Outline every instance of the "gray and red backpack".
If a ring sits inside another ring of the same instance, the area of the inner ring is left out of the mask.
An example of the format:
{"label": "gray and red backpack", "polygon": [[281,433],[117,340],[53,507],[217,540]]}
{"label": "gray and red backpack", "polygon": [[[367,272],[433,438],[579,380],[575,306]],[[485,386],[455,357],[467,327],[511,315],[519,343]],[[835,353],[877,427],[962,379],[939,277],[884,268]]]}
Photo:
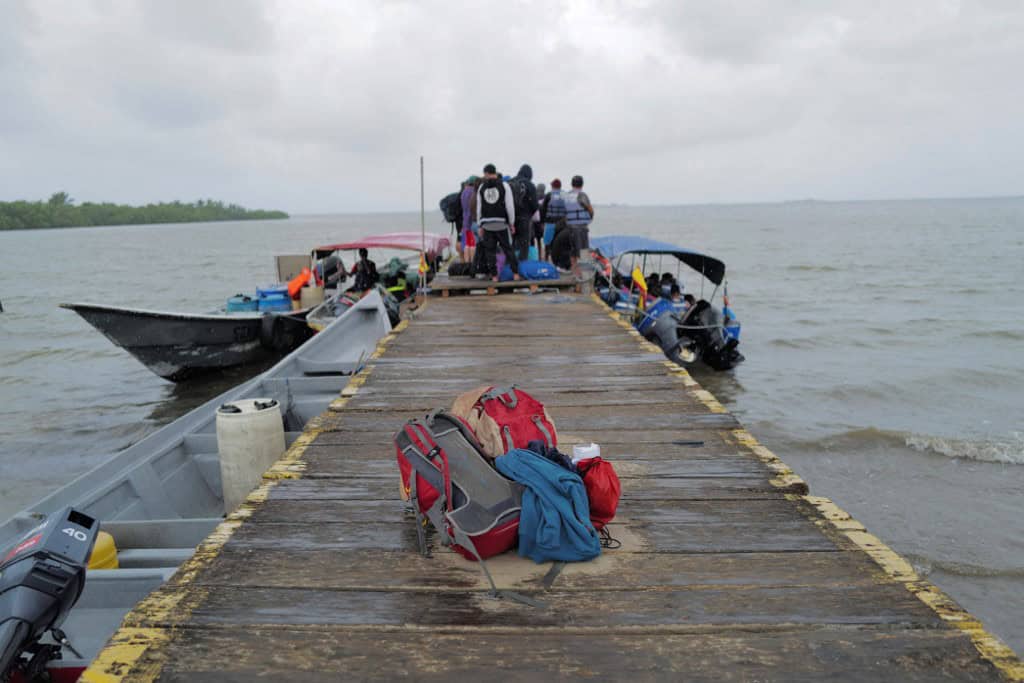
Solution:
{"label": "gray and red backpack", "polygon": [[469,559],[480,561],[511,549],[517,541],[523,487],[500,474],[486,458],[472,430],[464,421],[443,411],[438,411],[420,419],[409,420],[395,436],[396,453],[401,476],[403,496],[411,502],[417,518],[417,529],[421,553],[427,554],[424,518],[430,522],[446,544]]}

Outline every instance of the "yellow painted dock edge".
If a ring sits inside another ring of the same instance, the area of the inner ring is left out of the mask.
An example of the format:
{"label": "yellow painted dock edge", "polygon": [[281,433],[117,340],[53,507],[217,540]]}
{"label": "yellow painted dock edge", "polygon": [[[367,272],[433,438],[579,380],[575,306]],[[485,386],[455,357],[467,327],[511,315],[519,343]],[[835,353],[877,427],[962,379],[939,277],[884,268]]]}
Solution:
{"label": "yellow painted dock edge", "polygon": [[[1024,666],[1017,654],[997,637],[987,632],[979,620],[961,607],[935,585],[919,576],[908,562],[828,498],[810,495],[786,494],[787,499],[806,502],[818,510],[835,532],[846,537],[876,562],[888,577],[900,583],[937,614],[941,619],[966,633],[981,656],[990,661],[1011,681],[1024,681]],[[780,489],[803,481],[771,451],[759,443],[745,428],[731,431],[735,440],[768,466],[775,476],[769,481]],[[669,373],[681,378],[690,392],[714,413],[727,412],[711,393],[701,388],[684,368],[665,360]],[[606,309],[611,318],[635,337],[643,350],[661,354],[659,347],[643,338],[631,324],[594,294],[592,298],[599,305]]]}
{"label": "yellow painted dock edge", "polygon": [[[206,592],[192,585],[199,572],[213,561],[238,527],[266,501],[272,488],[283,479],[299,479],[307,468],[303,458],[307,448],[323,432],[321,415],[309,421],[303,432],[292,444],[281,458],[271,465],[263,475],[263,481],[238,508],[225,518],[198,547],[194,555],[182,565],[166,584],[142,600],[125,616],[120,627],[79,679],[83,683],[119,683],[125,681],[153,681],[159,676],[165,660],[161,650],[171,640],[174,630],[168,623],[172,612],[179,620],[198,606],[206,598]],[[361,371],[351,378],[339,397],[330,404],[328,411],[340,410],[364,384],[389,343],[408,326],[409,320],[403,320],[381,339]]]}

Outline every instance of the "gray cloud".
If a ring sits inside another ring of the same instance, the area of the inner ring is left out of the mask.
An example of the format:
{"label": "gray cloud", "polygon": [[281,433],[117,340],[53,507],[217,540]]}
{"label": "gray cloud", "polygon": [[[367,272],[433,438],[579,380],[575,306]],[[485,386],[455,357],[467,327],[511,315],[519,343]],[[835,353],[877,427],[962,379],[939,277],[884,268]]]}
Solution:
{"label": "gray cloud", "polygon": [[797,0],[766,3],[677,1],[573,0],[465,6],[439,2],[144,2],[136,4],[48,1],[11,3],[0,29],[0,84],[6,99],[0,114],[0,183],[8,196],[42,197],[61,186],[80,198],[133,201],[214,196],[255,206],[280,206],[295,212],[411,208],[418,204],[418,155],[427,156],[428,198],[443,195],[458,180],[491,160],[509,172],[530,161],[540,181],[583,172],[597,200],[648,203],[1009,193],[1020,192],[1024,139],[1019,126],[1024,96],[1014,84],[1024,60],[1024,7],[1015,2],[825,3]]}

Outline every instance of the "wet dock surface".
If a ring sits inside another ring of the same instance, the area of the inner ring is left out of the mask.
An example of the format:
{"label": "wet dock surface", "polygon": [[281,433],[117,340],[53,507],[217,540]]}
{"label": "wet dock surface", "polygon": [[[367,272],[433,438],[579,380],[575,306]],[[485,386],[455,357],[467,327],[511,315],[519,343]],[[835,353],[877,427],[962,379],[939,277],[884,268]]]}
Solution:
{"label": "wet dock surface", "polygon": [[[589,297],[540,294],[435,299],[384,341],[368,366],[265,476],[265,483],[222,524],[172,580],[136,607],[83,680],[248,681],[262,675],[284,680],[426,679],[541,680],[562,677],[729,681],[774,680],[1004,680],[1024,677],[1020,661],[977,622],[830,501],[807,494],[806,484],[757,441],[708,393]],[[589,563],[536,565],[511,553],[487,561],[498,584],[543,603],[538,607],[491,597],[479,567],[435,543],[431,558],[419,556],[413,519],[400,499],[392,436],[405,420],[448,405],[457,394],[478,385],[515,383],[544,401],[557,426],[561,448],[595,440],[620,474],[624,496],[610,531],[623,544]]]}

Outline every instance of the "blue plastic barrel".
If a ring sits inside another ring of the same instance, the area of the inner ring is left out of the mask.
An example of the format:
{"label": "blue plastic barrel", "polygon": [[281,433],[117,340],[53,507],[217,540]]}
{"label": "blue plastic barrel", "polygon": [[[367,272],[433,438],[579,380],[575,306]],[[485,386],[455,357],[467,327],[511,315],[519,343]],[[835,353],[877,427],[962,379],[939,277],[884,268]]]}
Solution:
{"label": "blue plastic barrel", "polygon": [[256,292],[257,298],[271,297],[280,295],[283,296],[287,296],[288,289],[286,284],[275,283],[275,284],[257,287]]}
{"label": "blue plastic barrel", "polygon": [[291,310],[291,300],[286,293],[279,295],[261,297],[258,302],[258,310],[262,312],[269,311],[287,311]]}
{"label": "blue plastic barrel", "polygon": [[259,304],[257,300],[248,296],[239,294],[228,299],[226,309],[228,313],[239,312],[252,312],[258,310]]}

